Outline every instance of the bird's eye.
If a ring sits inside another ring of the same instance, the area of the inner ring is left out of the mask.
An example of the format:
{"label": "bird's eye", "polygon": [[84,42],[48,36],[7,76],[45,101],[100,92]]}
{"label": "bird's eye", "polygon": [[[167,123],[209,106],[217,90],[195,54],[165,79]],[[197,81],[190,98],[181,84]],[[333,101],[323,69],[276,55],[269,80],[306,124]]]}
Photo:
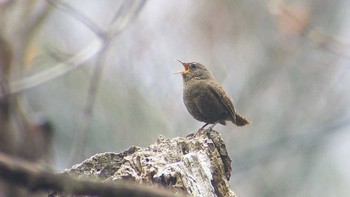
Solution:
{"label": "bird's eye", "polygon": [[191,62],[190,67],[193,69],[197,67],[197,64],[193,63],[192,64]]}

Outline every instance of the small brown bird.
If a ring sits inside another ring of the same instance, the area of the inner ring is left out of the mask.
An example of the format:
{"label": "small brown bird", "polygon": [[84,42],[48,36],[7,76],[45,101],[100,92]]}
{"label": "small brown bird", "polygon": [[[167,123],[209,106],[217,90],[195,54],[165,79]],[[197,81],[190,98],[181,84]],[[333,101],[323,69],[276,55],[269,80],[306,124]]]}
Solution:
{"label": "small brown bird", "polygon": [[183,91],[183,100],[188,111],[194,118],[202,122],[206,123],[201,129],[205,127],[209,124],[214,124],[209,128],[210,130],[218,123],[225,125],[225,121],[230,121],[239,126],[243,126],[250,123],[247,119],[237,113],[236,112],[233,103],[232,99],[227,95],[221,85],[216,82],[208,69],[203,65],[199,63],[193,62],[188,63],[184,63],[178,60],[183,66],[184,66],[185,70],[177,73],[182,75],[184,88]]}

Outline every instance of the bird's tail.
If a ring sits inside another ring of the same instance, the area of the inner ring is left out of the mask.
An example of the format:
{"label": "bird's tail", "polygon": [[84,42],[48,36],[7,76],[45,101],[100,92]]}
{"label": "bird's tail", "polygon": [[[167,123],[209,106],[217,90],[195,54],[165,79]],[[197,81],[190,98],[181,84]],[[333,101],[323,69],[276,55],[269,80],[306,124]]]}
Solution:
{"label": "bird's tail", "polygon": [[242,115],[236,114],[236,121],[234,122],[232,122],[238,126],[243,126],[247,124],[251,124],[249,123],[251,122],[244,117]]}

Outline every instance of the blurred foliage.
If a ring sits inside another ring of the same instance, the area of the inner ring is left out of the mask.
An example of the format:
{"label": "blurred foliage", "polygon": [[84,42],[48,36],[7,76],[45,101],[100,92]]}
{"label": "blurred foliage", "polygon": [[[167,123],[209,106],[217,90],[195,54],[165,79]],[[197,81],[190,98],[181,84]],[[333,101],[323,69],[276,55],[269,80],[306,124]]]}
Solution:
{"label": "blurred foliage", "polygon": [[[258,1],[231,0],[209,1],[148,1],[143,5],[143,1],[41,1],[16,2],[18,1],[0,1],[2,34],[12,46],[15,53],[11,76],[13,82],[27,79],[62,64],[69,70],[49,80],[41,78],[42,82],[19,92],[19,105],[24,114],[41,114],[54,124],[54,167],[59,170],[70,165],[70,157],[76,139],[82,136],[78,133],[80,121],[85,118],[88,98],[96,98],[96,102],[92,104],[92,117],[87,119],[86,144],[80,147],[84,152],[82,156],[86,158],[98,152],[123,150],[133,145],[145,146],[155,141],[158,136],[174,137],[195,131],[202,125],[189,115],[182,102],[182,78],[173,73],[183,68],[176,60],[201,62],[211,70],[214,76],[233,97],[237,110],[252,121],[251,125],[241,128],[231,125],[214,127],[224,136],[233,164],[232,188],[240,196],[343,196],[350,192],[348,182],[350,174],[341,163],[349,163],[349,146],[344,145],[349,137],[349,75],[349,38],[350,28],[349,13],[350,3],[345,0],[325,1],[309,0],[287,1],[280,0]],[[23,17],[33,17],[40,12],[45,20],[35,21],[30,32],[21,25]],[[65,61],[88,47],[97,49],[93,54],[71,62]],[[96,67],[103,72],[101,80],[95,80]],[[91,85],[97,85],[97,92],[91,95],[88,90]],[[96,41],[102,43],[101,47],[89,45]]]}

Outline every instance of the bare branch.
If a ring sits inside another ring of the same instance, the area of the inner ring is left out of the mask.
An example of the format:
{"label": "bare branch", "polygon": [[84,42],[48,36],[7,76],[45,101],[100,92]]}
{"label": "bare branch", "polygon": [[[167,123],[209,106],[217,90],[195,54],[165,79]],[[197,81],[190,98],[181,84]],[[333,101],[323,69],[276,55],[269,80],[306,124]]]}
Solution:
{"label": "bare branch", "polygon": [[102,41],[96,40],[72,57],[63,62],[56,65],[51,68],[47,69],[32,76],[16,81],[10,83],[10,94],[14,94],[36,87],[45,83],[49,81],[57,78],[62,76],[83,65],[83,63],[87,61],[93,57],[101,50],[102,46]]}
{"label": "bare branch", "polygon": [[109,37],[114,37],[124,29],[127,24],[132,20],[133,20],[143,7],[146,1],[145,0],[141,0],[139,1],[124,1],[123,5],[121,6],[115,14],[110,24],[108,32],[109,33]]}
{"label": "bare branch", "polygon": [[[99,53],[98,59],[95,64],[88,91],[84,108],[84,111],[78,125],[78,130],[75,137],[71,154],[71,160],[72,164],[77,162],[83,159],[82,157],[85,149],[87,136],[89,125],[91,121],[99,84],[102,76],[103,70],[105,63],[105,56],[110,44],[115,36],[133,19],[137,15],[144,4],[144,0],[130,5],[130,1],[124,1],[124,2],[120,9],[116,13],[112,22],[108,29],[107,33],[109,36],[102,40],[104,45]],[[124,16],[123,13],[127,13]]]}
{"label": "bare branch", "polygon": [[70,16],[71,16],[76,19],[83,24],[99,37],[99,38],[104,39],[105,35],[105,32],[99,27],[94,23],[87,17],[83,14],[79,12],[79,11],[63,1],[55,0],[47,0],[47,2],[55,6],[65,12]]}
{"label": "bare branch", "polygon": [[6,180],[6,182],[25,187],[26,188],[32,191],[43,191],[52,190],[58,192],[63,192],[71,194],[80,195],[117,196],[129,196],[160,197],[181,196],[160,188],[155,189],[151,187],[133,183],[120,182],[106,183],[96,181],[78,180],[78,179],[63,175],[55,174],[41,168],[37,164],[23,160],[11,157],[0,152],[0,178]]}
{"label": "bare branch", "polygon": [[78,124],[78,129],[76,135],[74,139],[73,148],[71,154],[71,163],[73,164],[82,159],[82,156],[85,149],[86,143],[87,134],[89,126],[89,122],[91,121],[92,116],[98,89],[98,85],[101,79],[102,75],[105,57],[107,51],[109,47],[109,42],[106,42],[99,53],[99,57],[95,64],[93,74],[91,78],[89,88],[87,94],[83,113]]}

